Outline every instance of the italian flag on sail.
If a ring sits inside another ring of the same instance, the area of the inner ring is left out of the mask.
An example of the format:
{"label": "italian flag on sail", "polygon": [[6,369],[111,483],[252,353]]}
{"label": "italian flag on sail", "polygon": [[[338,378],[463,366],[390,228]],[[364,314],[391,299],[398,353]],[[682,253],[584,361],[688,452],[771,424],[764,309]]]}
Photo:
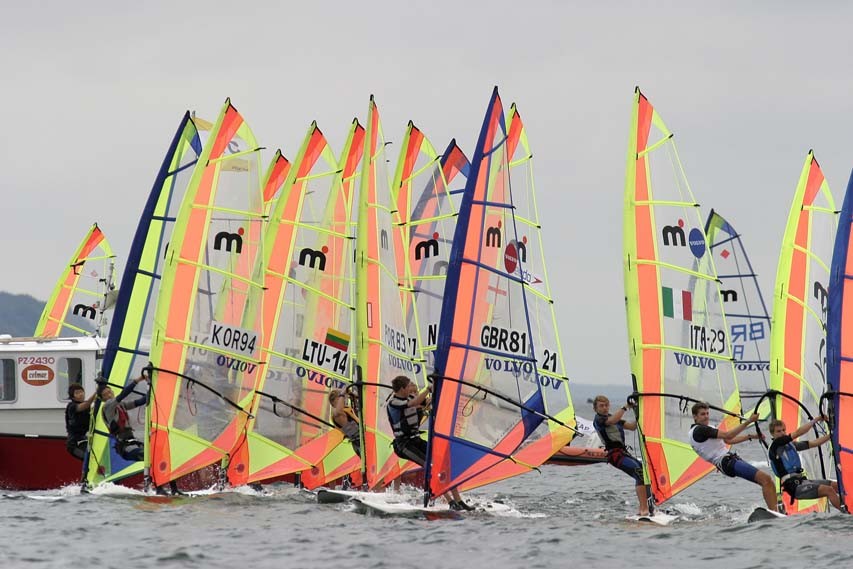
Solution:
{"label": "italian flag on sail", "polygon": [[681,320],[692,321],[692,296],[690,291],[675,289],[667,287],[662,287],[662,291],[663,313],[665,317]]}

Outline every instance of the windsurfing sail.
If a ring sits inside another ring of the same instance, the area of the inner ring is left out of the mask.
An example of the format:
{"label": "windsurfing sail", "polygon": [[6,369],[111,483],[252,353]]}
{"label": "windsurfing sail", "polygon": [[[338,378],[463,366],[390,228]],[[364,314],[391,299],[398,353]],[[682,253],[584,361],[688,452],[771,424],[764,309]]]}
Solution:
{"label": "windsurfing sail", "polygon": [[[228,457],[238,444],[242,445],[260,363],[260,314],[247,314],[247,307],[260,311],[259,297],[263,288],[261,267],[264,208],[260,176],[260,147],[238,111],[227,101],[202,150],[178,214],[168,250],[156,309],[151,361],[155,367],[148,410],[150,417],[150,442],[145,445],[146,461],[153,484],[159,486]],[[254,323],[250,329],[243,322]]]}
{"label": "windsurfing sail", "polygon": [[96,222],[89,230],[75,251],[57,283],[50,298],[44,308],[34,333],[36,337],[52,338],[64,335],[89,335],[100,336],[106,332],[107,317],[106,312],[115,302],[115,294],[113,280],[115,257],[107,240]]}
{"label": "windsurfing sail", "polygon": [[394,247],[393,223],[396,219],[393,209],[385,156],[385,142],[375,101],[371,95],[368,113],[359,194],[358,224],[356,242],[356,339],[357,361],[361,374],[357,379],[360,386],[363,473],[368,487],[372,489],[389,481],[385,477],[398,467],[398,459],[391,446],[393,436],[385,408],[391,392],[390,386],[394,376],[405,375],[416,381],[422,376],[423,367],[417,360],[417,338],[408,336],[403,318]]}
{"label": "windsurfing sail", "polygon": [[657,503],[662,503],[712,471],[714,467],[696,455],[688,442],[688,431],[693,422],[685,402],[703,401],[712,405],[712,419],[723,431],[737,425],[741,406],[720,287],[699,209],[684,175],[671,132],[646,97],[637,88],[635,92],[627,160],[624,205],[624,269],[630,365],[638,402],[637,415],[646,481]]}
{"label": "windsurfing sail", "polygon": [[[818,413],[821,396],[827,389],[826,373],[827,341],[826,331],[831,258],[838,214],[828,184],[812,151],[807,156],[799,179],[782,242],[775,287],[771,341],[770,395],[773,406],[773,417],[783,421],[791,433]],[[800,453],[805,474],[811,479],[826,479],[834,472],[831,450],[817,447]],[[798,500],[785,506],[789,514],[823,510],[828,507],[825,499],[818,500]],[[813,439],[822,434],[817,425],[803,440]]]}
{"label": "windsurfing sail", "polygon": [[853,221],[853,176],[852,172],[844,198],[834,245],[829,286],[829,299],[827,329],[827,381],[830,389],[823,397],[829,401],[828,414],[830,421],[838,487],[842,502],[849,511],[853,511],[853,421],[846,419],[847,415],[853,416],[853,328],[853,262],[851,242],[851,225]]}
{"label": "windsurfing sail", "polygon": [[[343,220],[347,219],[346,233],[351,240],[349,250],[354,251],[354,237],[357,231],[354,207],[361,171],[360,166],[364,150],[365,131],[357,120],[353,120],[347,140],[339,161],[340,169],[340,187],[334,197],[334,225],[339,231],[343,226]],[[343,440],[319,462],[301,473],[301,484],[311,490],[330,483],[345,476],[350,476],[353,485],[357,486],[362,484],[361,470],[362,461],[348,441]],[[355,346],[352,340],[353,334],[348,338],[343,334],[336,337],[327,335],[324,341],[331,339],[333,343],[337,340],[338,348],[346,348],[350,365],[343,375],[353,378]],[[342,299],[347,297],[342,284],[333,279],[324,279],[324,294],[337,296]],[[355,267],[348,270],[341,268],[342,272],[349,275],[349,284],[351,288],[348,298],[355,298]],[[322,305],[332,307],[327,298],[320,296],[317,301]],[[330,409],[326,405],[324,417],[328,416]],[[354,408],[361,408],[356,400],[352,404]],[[355,320],[351,325],[354,333]],[[307,375],[303,381],[310,381]]]}
{"label": "windsurfing sail", "polygon": [[409,338],[419,338],[417,359],[429,370],[435,367],[433,354],[436,347],[439,323],[452,242],[456,224],[457,210],[450,195],[454,188],[466,182],[469,162],[453,139],[443,154],[439,155],[420,129],[410,122],[403,139],[393,187],[398,218],[397,229],[394,233],[398,276],[401,287],[406,329]]}
{"label": "windsurfing sail", "polygon": [[[416,382],[423,386],[425,372],[435,369],[434,357],[452,240],[456,224],[457,209],[451,195],[455,188],[463,192],[470,163],[453,139],[443,154],[439,155],[420,129],[410,122],[403,139],[392,189],[396,206],[397,219],[394,233],[397,271],[400,286],[406,332],[409,338],[414,338],[417,351],[414,355],[421,373]],[[397,468],[388,473],[387,478],[392,479],[417,465],[409,461],[400,460]]]}
{"label": "windsurfing sail", "polygon": [[[177,214],[192,173],[202,149],[198,128],[188,111],[182,119],[163,161],[141,216],[129,253],[116,304],[115,316],[107,342],[102,365],[102,376],[117,394],[148,365],[155,311],[165,261]],[[89,446],[90,452],[84,465],[85,480],[90,485],[118,480],[142,471],[143,463],[124,460],[115,450],[114,437],[110,436],[100,411],[100,400],[96,399],[92,409],[92,429]],[[133,412],[129,418],[135,431],[141,436],[145,429],[145,414]]]}
{"label": "windsurfing sail", "polygon": [[[744,408],[752,408],[755,403],[769,388],[770,318],[759,284],[757,275],[747,255],[741,234],[724,218],[712,209],[705,224],[705,231],[721,284],[721,296],[726,319],[729,326],[729,338],[736,367],[739,390]],[[761,412],[762,418],[768,412]]]}
{"label": "windsurfing sail", "polygon": [[[232,485],[270,480],[311,468],[321,462],[342,440],[343,434],[332,422],[328,397],[331,388],[343,389],[351,385],[350,340],[354,318],[353,243],[350,232],[351,191],[341,183],[344,172],[316,123],[312,123],[283,187],[281,197],[275,202],[265,240],[262,344],[260,348],[263,363],[249,427],[248,441],[230,461],[228,475]],[[361,127],[354,121],[349,138],[348,149]]]}
{"label": "windsurfing sail", "polygon": [[435,356],[437,376],[429,432],[425,500],[454,488],[472,488],[529,471],[544,462],[572,439],[575,421],[564,364],[560,352],[551,296],[544,268],[539,219],[533,194],[532,157],[521,119],[513,106],[507,122],[496,87],[489,104],[472,160],[467,186],[462,196],[450,257]]}

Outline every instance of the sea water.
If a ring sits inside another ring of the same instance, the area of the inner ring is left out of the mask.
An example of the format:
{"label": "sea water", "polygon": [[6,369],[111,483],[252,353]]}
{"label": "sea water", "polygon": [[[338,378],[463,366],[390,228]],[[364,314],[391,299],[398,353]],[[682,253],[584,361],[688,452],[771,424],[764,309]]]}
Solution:
{"label": "sea water", "polygon": [[[351,504],[318,505],[312,494],[284,485],[272,485],[263,495],[248,489],[176,499],[153,497],[119,487],[106,488],[94,494],[81,494],[73,487],[43,492],[6,492],[0,500],[0,521],[4,543],[0,550],[0,567],[115,567],[126,569],[186,567],[261,568],[377,568],[426,567],[475,569],[584,567],[739,568],[850,567],[853,563],[853,517],[837,513],[808,515],[748,525],[747,516],[762,502],[759,486],[714,472],[663,506],[681,516],[668,528],[628,521],[625,517],[637,511],[632,479],[610,466],[601,464],[573,467],[553,466],[467,493],[468,500],[482,504],[500,501],[504,506],[494,513],[478,512],[455,521],[376,517],[357,513]],[[742,455],[766,469],[759,450],[749,447]]]}

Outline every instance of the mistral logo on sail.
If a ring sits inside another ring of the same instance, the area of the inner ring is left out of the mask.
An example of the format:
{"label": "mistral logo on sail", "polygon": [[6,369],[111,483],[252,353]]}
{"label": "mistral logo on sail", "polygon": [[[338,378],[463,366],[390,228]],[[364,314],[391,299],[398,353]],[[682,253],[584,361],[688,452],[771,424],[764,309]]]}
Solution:
{"label": "mistral logo on sail", "polygon": [[217,232],[214,238],[214,250],[222,250],[224,244],[224,249],[229,252],[232,252],[232,248],[237,254],[241,254],[242,250],[243,241],[242,237],[245,231],[242,227],[238,229],[237,233],[233,233],[226,231]]}
{"label": "mistral logo on sail", "polygon": [[661,232],[662,241],[664,246],[677,247],[683,247],[688,246],[692,254],[698,259],[705,255],[706,247],[705,238],[702,231],[697,228],[691,228],[687,236],[684,229],[685,223],[683,219],[678,219],[676,225],[666,225],[662,227]]}
{"label": "mistral logo on sail", "polygon": [[78,316],[92,320],[94,320],[96,316],[96,306],[90,306],[82,304],[78,304],[74,306],[72,311],[73,315]]}
{"label": "mistral logo on sail", "polygon": [[439,232],[434,232],[432,238],[433,239],[423,240],[415,244],[414,251],[415,260],[420,260],[423,258],[429,258],[432,256],[437,256],[439,252],[439,245],[438,241],[439,237]]}
{"label": "mistral logo on sail", "polygon": [[302,266],[307,266],[312,269],[316,267],[319,271],[325,271],[328,250],[328,246],[323,246],[320,251],[305,247],[299,251],[298,264]]}
{"label": "mistral logo on sail", "polygon": [[209,344],[232,353],[248,357],[255,357],[256,347],[258,337],[256,332],[240,328],[219,322],[213,321],[211,327],[209,334]]}

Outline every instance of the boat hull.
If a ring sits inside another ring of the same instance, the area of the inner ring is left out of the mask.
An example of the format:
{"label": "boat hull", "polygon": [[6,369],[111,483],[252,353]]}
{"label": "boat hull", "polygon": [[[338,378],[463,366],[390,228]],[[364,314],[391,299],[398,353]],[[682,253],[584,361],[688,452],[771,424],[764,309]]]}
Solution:
{"label": "boat hull", "polygon": [[42,490],[58,488],[81,481],[82,463],[67,452],[65,445],[66,437],[5,434],[0,433],[0,488],[7,490]]}
{"label": "boat hull", "polygon": [[607,456],[605,449],[565,446],[552,456],[545,464],[568,466],[572,466],[593,464],[606,462]]}

